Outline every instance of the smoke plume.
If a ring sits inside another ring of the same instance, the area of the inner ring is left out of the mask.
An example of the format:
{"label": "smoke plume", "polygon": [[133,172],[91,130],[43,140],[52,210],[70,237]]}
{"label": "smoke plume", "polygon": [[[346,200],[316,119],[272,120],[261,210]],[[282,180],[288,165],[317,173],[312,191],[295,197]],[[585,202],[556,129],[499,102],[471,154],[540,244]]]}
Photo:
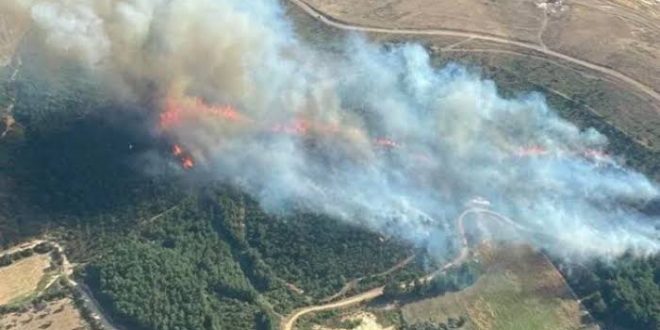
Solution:
{"label": "smoke plume", "polygon": [[297,36],[279,3],[274,0],[65,0],[9,0],[2,9],[31,18],[47,51],[55,58],[75,60],[102,82],[117,99],[137,101],[155,85],[162,102],[154,130],[170,137],[193,170],[237,186],[256,198],[269,212],[285,212],[294,204],[409,241],[442,257],[446,244],[456,239],[456,219],[473,199],[489,200],[491,209],[514,220],[532,242],[557,254],[587,257],[612,257],[629,250],[641,254],[656,253],[660,247],[655,219],[644,216],[628,206],[659,197],[657,186],[642,175],[621,166],[616,158],[606,154],[607,138],[593,129],[582,130],[557,116],[538,92],[511,98],[501,97],[495,84],[460,66],[431,67],[428,54],[420,45],[408,44],[385,48],[357,36],[347,37],[340,51],[328,52],[307,44]]}

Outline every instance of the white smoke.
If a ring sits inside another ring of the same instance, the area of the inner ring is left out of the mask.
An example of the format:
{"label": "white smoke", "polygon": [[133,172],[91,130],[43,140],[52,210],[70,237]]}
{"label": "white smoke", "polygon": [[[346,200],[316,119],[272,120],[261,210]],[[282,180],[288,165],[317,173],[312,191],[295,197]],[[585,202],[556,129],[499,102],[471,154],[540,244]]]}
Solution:
{"label": "white smoke", "polygon": [[156,83],[162,92],[174,98],[200,97],[212,104],[235,106],[242,120],[232,121],[208,115],[179,123],[167,132],[191,152],[198,163],[216,179],[235,184],[259,200],[266,209],[276,213],[296,204],[408,240],[441,256],[447,239],[455,239],[455,218],[464,210],[466,202],[479,195],[491,201],[495,210],[510,217],[533,234],[527,238],[557,254],[609,257],[631,250],[640,254],[657,253],[660,243],[654,225],[659,220],[645,217],[625,205],[658,197],[658,188],[641,174],[619,166],[616,160],[602,153],[608,141],[595,130],[582,130],[558,117],[537,92],[510,99],[500,96],[494,83],[456,65],[440,69],[431,67],[428,54],[420,45],[408,44],[386,49],[357,37],[348,38],[341,52],[324,52],[299,40],[276,0],[117,0],[15,1],[6,6],[19,14],[28,13],[43,33],[44,43],[60,56],[75,59],[106,81],[112,92],[127,98],[140,96],[144,82]]}

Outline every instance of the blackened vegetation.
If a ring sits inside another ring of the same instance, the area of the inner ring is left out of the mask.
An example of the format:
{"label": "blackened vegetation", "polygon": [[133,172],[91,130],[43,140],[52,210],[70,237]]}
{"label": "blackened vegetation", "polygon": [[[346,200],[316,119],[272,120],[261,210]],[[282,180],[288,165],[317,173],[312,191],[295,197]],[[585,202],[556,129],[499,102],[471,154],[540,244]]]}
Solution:
{"label": "blackened vegetation", "polygon": [[32,205],[39,205],[48,213],[68,214],[84,216],[103,213],[132,204],[140,190],[157,189],[149,180],[141,175],[136,163],[143,147],[142,142],[152,140],[141,135],[129,125],[135,119],[129,118],[122,123],[110,122],[99,116],[90,115],[73,123],[64,130],[51,132],[32,132],[18,151],[16,161],[24,165],[17,169],[20,173],[16,173],[26,185],[23,192]]}
{"label": "blackened vegetation", "polygon": [[0,144],[0,246],[8,246],[48,230],[63,228],[90,236],[99,231],[113,231],[135,221],[142,212],[154,212],[168,206],[181,195],[179,190],[173,188],[177,183],[170,177],[145,174],[147,153],[162,151],[161,142],[149,133],[149,111],[133,105],[109,103],[102,95],[98,86],[90,81],[82,69],[65,64],[57,68],[43,68],[39,59],[40,54],[30,54],[14,82],[6,82],[4,88],[0,88],[0,107],[6,106],[2,96],[11,92],[14,105],[14,116],[19,124]]}
{"label": "blackened vegetation", "polygon": [[[155,139],[144,134],[145,129],[139,125],[145,123],[139,112],[131,109],[99,109],[97,114],[90,114],[57,128],[25,128],[23,137],[18,137],[5,146],[0,146],[0,180],[6,180],[7,184],[0,187],[0,205],[7,205],[0,212],[0,229],[8,228],[0,237],[0,245],[7,246],[47,229],[63,227],[69,229],[75,228],[89,236],[99,231],[113,231],[125,229],[143,214],[153,213],[172,205],[182,195],[181,191],[173,188],[177,183],[175,178],[162,175],[149,175],[144,172],[147,153],[162,150]],[[115,116],[113,120],[101,115],[109,113]]]}

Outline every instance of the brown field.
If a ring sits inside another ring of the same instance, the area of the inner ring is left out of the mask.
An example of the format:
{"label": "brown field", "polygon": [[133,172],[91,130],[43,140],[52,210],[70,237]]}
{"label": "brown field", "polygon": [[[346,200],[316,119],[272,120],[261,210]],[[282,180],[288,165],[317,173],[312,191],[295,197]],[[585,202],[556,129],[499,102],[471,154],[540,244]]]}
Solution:
{"label": "brown field", "polygon": [[580,305],[573,297],[570,290],[559,273],[545,257],[526,246],[482,248],[480,258],[486,271],[475,284],[465,290],[407,304],[402,307],[403,319],[408,323],[416,323],[425,321],[444,322],[450,317],[458,318],[462,316],[468,319],[465,329],[546,329],[550,330],[571,329],[580,329],[584,326],[582,321],[583,313]]}
{"label": "brown field", "polygon": [[[596,78],[594,74],[571,65],[555,63],[544,57],[533,54],[522,54],[505,50],[495,51],[482,51],[491,47],[483,42],[464,47],[460,50],[442,51],[434,52],[436,60],[441,62],[452,61],[462,62],[470,66],[478,65],[482,70],[495,72],[512,76],[525,84],[511,87],[520,90],[535,90],[541,87],[547,96],[576,101],[584,101],[588,106],[590,111],[650,150],[660,151],[660,116],[655,113],[660,110],[660,103],[649,102],[639,95],[623,89],[615,82]],[[505,82],[498,80],[498,86],[503,87]]]}
{"label": "brown field", "polygon": [[14,53],[23,36],[29,27],[29,22],[27,17],[23,17],[16,15],[10,4],[6,2],[0,4],[0,68],[9,64]]}
{"label": "brown field", "polygon": [[654,1],[612,0],[586,0],[576,1],[564,0],[561,6],[543,6],[543,0],[465,0],[461,1],[445,0],[367,0],[363,1],[341,0],[305,0],[311,5],[332,17],[351,24],[390,28],[418,29],[422,30],[443,29],[472,32],[544,45],[551,49],[619,70],[660,90],[660,67],[658,63],[660,56],[660,4]]}
{"label": "brown field", "polygon": [[69,298],[46,303],[40,308],[33,307],[25,313],[13,313],[1,316],[0,323],[0,330],[7,330],[11,329],[22,330],[41,330],[45,329],[62,330],[77,330],[88,329],[80,314]]}
{"label": "brown field", "polygon": [[[660,2],[653,0],[561,0],[561,6],[542,6],[548,0],[467,0],[463,1],[441,0],[301,0],[335,20],[350,25],[371,27],[393,31],[400,29],[419,31],[456,31],[470,35],[501,38],[534,46],[537,50],[506,43],[446,35],[372,32],[370,36],[375,39],[389,41],[411,40],[423,42],[433,50],[436,57],[455,60],[470,59],[472,63],[499,68],[529,83],[519,89],[526,90],[539,86],[567,100],[584,102],[589,106],[589,110],[652,151],[660,151],[659,117],[660,108]],[[600,66],[604,72],[566,61],[543,51],[557,52],[573,58]],[[625,81],[617,76],[617,72],[637,82]],[[541,68],[542,74],[538,74],[537,68]]]}
{"label": "brown field", "polygon": [[50,265],[50,258],[46,255],[36,255],[20,260],[6,267],[0,268],[0,305],[6,304],[31,294],[38,288],[38,285],[44,276],[46,270]]}

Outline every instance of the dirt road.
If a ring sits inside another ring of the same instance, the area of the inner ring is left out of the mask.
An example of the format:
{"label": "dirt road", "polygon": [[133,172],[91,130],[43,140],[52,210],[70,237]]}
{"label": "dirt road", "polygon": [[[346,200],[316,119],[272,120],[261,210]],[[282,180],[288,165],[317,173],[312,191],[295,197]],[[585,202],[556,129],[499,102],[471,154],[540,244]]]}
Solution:
{"label": "dirt road", "polygon": [[81,294],[81,298],[86,308],[91,312],[93,317],[99,321],[105,330],[124,330],[113,325],[107,317],[102,313],[100,305],[95,299],[88,288],[83,284],[77,283],[72,277],[74,270],[74,266],[68,259],[62,246],[55,241],[43,239],[36,239],[22,244],[6,250],[0,255],[11,254],[19,251],[33,248],[39,244],[44,243],[49,243],[57,250],[62,257],[62,274],[51,279],[49,283],[42,289],[45,290],[62,276],[71,286],[75,290]]}
{"label": "dirt road", "polygon": [[[490,35],[482,34],[471,32],[442,29],[395,29],[367,26],[354,25],[342,22],[316,9],[303,0],[288,0],[311,16],[327,25],[341,30],[374,33],[402,35],[437,36],[444,36],[468,38],[516,46],[522,48],[542,53],[548,56],[563,60],[598,72],[626,83],[627,84],[651,98],[656,102],[660,103],[660,94],[652,88],[622,73],[610,68],[596,64],[564,54],[548,49],[541,45],[523,42]],[[660,112],[660,108],[656,111]]]}
{"label": "dirt road", "polygon": [[322,303],[328,302],[333,300],[344,295],[352,289],[361,281],[367,278],[371,278],[375,277],[386,276],[404,267],[410,263],[416,256],[412,255],[399,262],[395,265],[389,269],[380,273],[372,275],[362,277],[354,279],[347,283],[336,293],[328,297],[321,300]]}
{"label": "dirt road", "polygon": [[309,313],[331,310],[354,305],[366,301],[374,299],[380,296],[384,293],[384,287],[379,287],[371,290],[337,302],[303,308],[295,312],[284,320],[281,327],[282,330],[290,330],[294,329],[295,322],[302,316]]}
{"label": "dirt road", "polygon": [[[512,220],[498,213],[488,209],[480,207],[472,207],[467,209],[457,217],[456,222],[457,233],[461,239],[461,248],[456,257],[442,266],[432,273],[421,278],[422,281],[427,282],[451,268],[459,265],[465,261],[469,256],[469,247],[464,225],[465,220],[468,215],[478,214],[482,214],[490,216],[504,224],[511,226],[519,230],[528,232],[529,230],[521,226]],[[307,307],[295,311],[281,322],[281,330],[293,330],[296,321],[305,314],[342,308],[368,301],[380,297],[384,292],[384,285],[366,292],[332,303]]]}
{"label": "dirt road", "polygon": [[[303,315],[314,312],[331,310],[346,307],[374,299],[381,296],[384,292],[384,285],[366,292],[332,303],[307,307],[295,311],[281,322],[281,330],[293,330],[296,321]],[[446,263],[436,271],[422,278],[421,281],[429,281],[439,274],[450,268],[458,265],[465,261],[469,255],[469,248],[467,238],[465,234],[464,221],[468,215],[473,214],[483,213],[500,216],[500,215],[487,209],[477,208],[469,208],[456,218],[457,231],[461,238],[461,249],[456,257],[452,260]]]}
{"label": "dirt road", "polygon": [[62,266],[64,274],[64,277],[73,288],[81,294],[81,298],[87,310],[91,311],[92,317],[99,321],[105,330],[123,330],[118,327],[114,326],[108,318],[103,313],[99,304],[93,296],[89,289],[83,284],[78,283],[72,279],[74,268],[72,264],[69,261],[61,245],[54,241],[47,241],[56,248],[62,257]]}

